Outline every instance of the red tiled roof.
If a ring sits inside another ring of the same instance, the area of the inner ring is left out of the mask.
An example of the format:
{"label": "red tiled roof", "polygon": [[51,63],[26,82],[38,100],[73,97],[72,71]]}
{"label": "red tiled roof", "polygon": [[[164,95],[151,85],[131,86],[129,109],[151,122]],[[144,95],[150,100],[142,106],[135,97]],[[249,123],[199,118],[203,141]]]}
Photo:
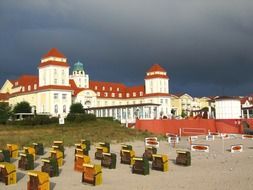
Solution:
{"label": "red tiled roof", "polygon": [[157,71],[166,72],[166,70],[160,66],[160,65],[156,63],[157,64],[152,65],[152,67],[146,72],[153,72]]}
{"label": "red tiled roof", "polygon": [[253,104],[253,97],[251,96],[246,96],[242,98],[240,98],[241,104],[245,104],[247,100],[250,104]]}
{"label": "red tiled roof", "polygon": [[50,65],[59,66],[65,67],[69,67],[68,63],[64,62],[52,61],[48,61],[44,62],[41,62],[39,65],[39,67],[42,67]]}
{"label": "red tiled roof", "polygon": [[89,88],[94,91],[98,94],[99,94],[98,97],[103,98],[123,98],[125,97],[126,87],[125,85],[121,83],[109,82],[91,81],[89,83]]}
{"label": "red tiled roof", "polygon": [[162,75],[157,74],[153,75],[148,75],[144,78],[146,79],[159,78],[163,78],[167,79],[170,78],[166,75]]}
{"label": "red tiled roof", "polygon": [[[163,78],[167,79],[169,78],[167,74],[166,74],[166,70],[163,68],[158,64],[155,64],[147,71],[147,74],[145,78],[146,79],[159,78]],[[160,73],[154,73],[157,72],[161,72],[165,73],[166,75],[158,74]],[[148,73],[152,73],[152,75],[150,74],[148,74]]]}
{"label": "red tiled roof", "polygon": [[9,99],[9,93],[0,93],[0,101],[5,101]]}
{"label": "red tiled roof", "polygon": [[150,94],[145,94],[144,97],[157,96],[172,96],[168,93],[154,93]]}
{"label": "red tiled roof", "polygon": [[[32,85],[36,83],[38,83],[38,76],[32,75],[23,75],[21,76],[16,80],[11,81],[13,82],[14,87],[25,86]],[[16,82],[18,83],[16,86]]]}
{"label": "red tiled roof", "polygon": [[41,57],[44,58],[51,57],[66,58],[64,54],[62,54],[57,48],[53,48],[49,50],[46,54]]}
{"label": "red tiled roof", "polygon": [[[23,75],[18,79],[14,81],[14,85],[13,88],[19,87],[23,87],[20,90],[20,91],[10,94],[13,95],[26,93],[30,93],[35,91],[44,90],[49,90],[53,89],[60,90],[73,90],[71,86],[52,85],[50,85],[39,87],[39,83],[38,78],[37,76],[29,75]],[[17,81],[17,86],[16,84]],[[37,88],[34,88],[35,87]]]}
{"label": "red tiled roof", "polygon": [[[126,88],[126,86],[124,84],[120,83],[110,82],[94,81],[89,81],[89,86],[92,90],[94,87],[94,90],[97,85],[97,90],[109,91],[117,92],[117,88],[119,88],[119,92],[124,92]],[[104,86],[104,90],[103,89]],[[111,87],[113,88],[110,88]]]}
{"label": "red tiled roof", "polygon": [[244,97],[240,99],[241,103],[241,104],[245,104],[245,103],[248,99],[248,97]]}
{"label": "red tiled roof", "polygon": [[[35,84],[38,88],[38,76],[30,75],[23,75],[16,80],[12,80],[13,87],[12,88],[22,87],[24,89],[22,90],[21,88],[19,92],[16,92],[10,95],[12,95],[21,93],[30,92],[31,92],[35,90],[34,87]],[[29,86],[30,90],[28,88]]]}
{"label": "red tiled roof", "polygon": [[80,92],[86,89],[84,88],[78,88],[76,85],[74,80],[72,79],[69,80],[69,81],[71,88],[74,92],[73,96],[74,95],[75,96]]}
{"label": "red tiled roof", "polygon": [[59,90],[74,90],[70,87],[72,86],[68,86],[54,85],[46,85],[48,86],[43,86],[38,88],[38,90],[54,90],[52,89]]}

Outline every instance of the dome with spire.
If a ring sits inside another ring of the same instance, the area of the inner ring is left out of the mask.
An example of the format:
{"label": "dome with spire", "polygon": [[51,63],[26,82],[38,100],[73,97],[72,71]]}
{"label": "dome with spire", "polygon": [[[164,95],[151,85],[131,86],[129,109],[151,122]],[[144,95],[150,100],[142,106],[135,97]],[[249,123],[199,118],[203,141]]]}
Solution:
{"label": "dome with spire", "polygon": [[84,63],[82,63],[79,61],[75,63],[73,68],[73,72],[76,71],[84,71],[83,64]]}

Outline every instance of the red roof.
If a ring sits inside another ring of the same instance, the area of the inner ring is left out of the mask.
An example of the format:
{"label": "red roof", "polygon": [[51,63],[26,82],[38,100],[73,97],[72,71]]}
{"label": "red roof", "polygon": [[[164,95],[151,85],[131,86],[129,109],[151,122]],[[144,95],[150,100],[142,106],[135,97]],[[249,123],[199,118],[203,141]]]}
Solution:
{"label": "red roof", "polygon": [[156,63],[157,64],[155,64],[146,72],[156,72],[154,71],[166,72],[166,70],[160,66],[160,65]]}
{"label": "red roof", "polygon": [[46,85],[48,86],[43,86],[38,88],[38,90],[55,90],[53,89],[58,90],[74,90],[70,87],[72,86],[68,86],[54,85]]}
{"label": "red roof", "polygon": [[52,57],[65,58],[66,58],[64,54],[62,54],[57,48],[53,48],[49,50],[47,54],[46,52],[45,56],[44,54],[42,58]]}
{"label": "red roof", "polygon": [[144,78],[146,79],[159,78],[163,78],[167,79],[170,78],[166,75],[154,74],[156,75],[148,75]]}
{"label": "red roof", "polygon": [[[169,78],[166,73],[166,70],[163,68],[158,64],[154,64],[147,72],[147,74],[145,78],[146,79],[159,78],[163,78],[167,79]],[[157,72],[162,72],[166,74],[154,73]]]}
{"label": "red roof", "polygon": [[[15,79],[13,82],[14,87],[25,86],[32,85],[36,83],[38,83],[38,76],[32,75],[24,75],[20,76],[16,81]],[[16,84],[17,81],[17,86]]]}
{"label": "red roof", "polygon": [[84,88],[78,88],[76,85],[74,80],[72,79],[69,80],[69,81],[71,88],[74,92],[73,96],[74,95],[75,96],[80,92],[86,89]]}
{"label": "red roof", "polygon": [[0,93],[0,101],[4,101],[9,99],[9,93]]}
{"label": "red roof", "polygon": [[39,67],[49,66],[48,65],[60,66],[65,67],[69,67],[68,63],[64,62],[52,61],[49,61],[41,63],[40,62]]}

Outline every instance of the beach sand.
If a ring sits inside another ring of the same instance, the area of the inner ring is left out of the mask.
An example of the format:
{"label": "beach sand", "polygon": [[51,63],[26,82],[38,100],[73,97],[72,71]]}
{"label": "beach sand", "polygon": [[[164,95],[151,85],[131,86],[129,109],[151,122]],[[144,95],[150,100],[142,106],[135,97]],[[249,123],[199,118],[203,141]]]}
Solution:
{"label": "beach sand", "polygon": [[[120,153],[121,144],[111,144],[111,152],[117,154],[117,164],[116,169],[112,169],[102,168],[102,175],[103,181],[101,185],[95,186],[81,183],[81,173],[74,171],[74,147],[65,147],[65,155],[64,164],[61,168],[60,176],[56,177],[50,178],[51,185],[51,190],[81,190],[85,189],[118,190],[153,190],[157,189],[161,190],[165,189],[210,190],[220,189],[225,190],[239,190],[237,189],[249,190],[253,190],[253,140],[243,139],[238,134],[236,138],[224,140],[217,138],[213,141],[206,141],[204,136],[199,136],[198,140],[191,143],[211,145],[209,153],[203,152],[191,152],[192,160],[192,165],[187,167],[175,165],[176,153],[176,149],[189,149],[190,145],[186,137],[183,137],[180,142],[175,148],[171,147],[166,141],[160,141],[160,146],[157,153],[166,154],[169,158],[169,171],[165,172],[155,171],[150,169],[150,175],[145,176],[131,173],[131,167],[128,165],[120,164]],[[0,182],[0,189],[13,190],[26,190],[28,178],[27,171],[17,170],[17,175],[18,179],[17,184],[8,186]],[[143,142],[138,141],[126,143],[133,146],[136,156],[142,156],[145,148]],[[235,144],[243,144],[244,152],[230,153],[230,147]],[[35,170],[41,170],[41,157],[46,157],[50,154],[48,152],[43,156],[37,157],[35,162],[36,166]],[[95,150],[95,146],[91,146],[90,154],[93,163],[101,164],[101,161],[94,159]],[[13,163],[17,166],[18,162],[17,160]]]}

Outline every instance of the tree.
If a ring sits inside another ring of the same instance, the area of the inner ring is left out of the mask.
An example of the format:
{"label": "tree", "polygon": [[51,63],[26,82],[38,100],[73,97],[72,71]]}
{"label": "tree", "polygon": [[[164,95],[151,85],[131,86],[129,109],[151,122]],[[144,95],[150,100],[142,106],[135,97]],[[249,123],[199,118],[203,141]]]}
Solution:
{"label": "tree", "polygon": [[8,120],[11,114],[11,109],[8,104],[9,103],[1,102],[0,103],[0,124],[6,124],[7,120]]}
{"label": "tree", "polygon": [[84,109],[81,103],[75,103],[71,105],[70,108],[70,113],[84,113]]}
{"label": "tree", "polygon": [[13,112],[16,113],[31,113],[31,107],[29,103],[25,101],[23,101],[18,103],[17,103],[13,109]]}
{"label": "tree", "polygon": [[181,117],[184,118],[187,116],[187,115],[184,110],[182,110]]}

